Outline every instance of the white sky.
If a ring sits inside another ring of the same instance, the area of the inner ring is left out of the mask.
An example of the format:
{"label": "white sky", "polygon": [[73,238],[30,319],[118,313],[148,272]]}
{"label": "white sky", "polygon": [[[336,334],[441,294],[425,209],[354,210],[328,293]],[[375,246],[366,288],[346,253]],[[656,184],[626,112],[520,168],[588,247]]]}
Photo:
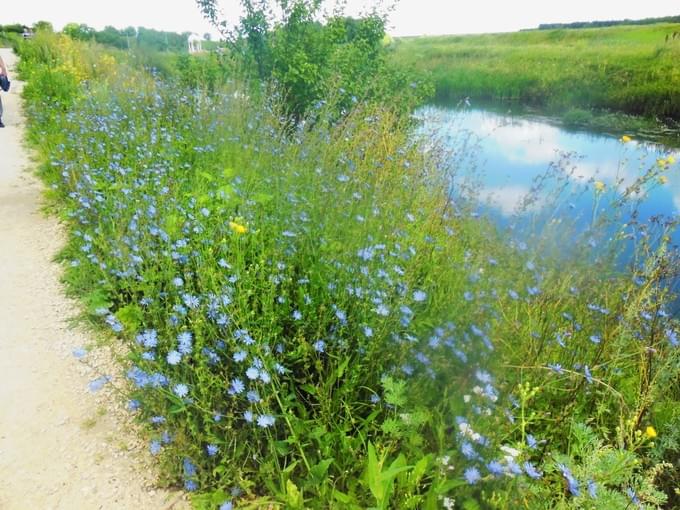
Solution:
{"label": "white sky", "polygon": [[[512,31],[522,28],[534,28],[540,23],[583,21],[680,15],[680,2],[676,0],[502,0],[400,0],[390,19],[390,33],[394,35],[455,34]],[[180,32],[191,31],[201,34],[213,30],[202,18],[193,0],[9,0],[0,7],[0,24],[18,23],[31,24],[39,20],[51,21],[58,30],[69,22],[85,23],[98,29],[110,24],[118,28],[137,26]],[[219,0],[228,21],[237,21],[239,13],[237,0]],[[355,13],[372,3],[367,0],[347,0],[349,13]]]}

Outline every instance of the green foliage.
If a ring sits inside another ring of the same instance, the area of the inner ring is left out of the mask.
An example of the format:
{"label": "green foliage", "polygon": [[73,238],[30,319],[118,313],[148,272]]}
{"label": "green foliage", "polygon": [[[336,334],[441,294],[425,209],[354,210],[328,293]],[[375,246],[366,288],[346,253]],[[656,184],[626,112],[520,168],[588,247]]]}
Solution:
{"label": "green foliage", "polygon": [[663,23],[680,23],[680,16],[668,16],[664,17],[647,18],[636,20],[624,19],[626,20],[616,20],[568,23],[556,23],[540,24],[538,28],[540,30],[567,29],[598,28],[625,25],[645,25]]}
{"label": "green foliage", "polygon": [[6,25],[0,25],[0,45],[3,46],[13,47],[15,45],[22,39],[22,34],[26,27],[20,24],[10,24]]}
{"label": "green foliage", "polygon": [[[658,508],[674,489],[678,446],[678,323],[667,311],[674,298],[665,284],[680,268],[663,225],[648,225],[636,241],[635,264],[625,269],[615,263],[627,239],[606,229],[606,214],[593,219],[586,232],[566,232],[553,222],[528,247],[517,230],[509,240],[488,221],[473,214],[475,202],[457,188],[459,176],[401,112],[362,100],[339,118],[331,100],[293,128],[279,113],[290,104],[248,95],[236,81],[226,84],[197,68],[189,90],[171,74],[177,61],[163,55],[171,80],[140,70],[137,57],[45,32],[20,47],[30,139],[42,162],[41,174],[68,229],[70,239],[62,255],[70,288],[128,350],[129,393],[169,479],[195,492],[195,507],[210,510],[231,499],[242,508],[584,508],[625,508],[638,500],[647,508]],[[598,205],[621,203],[651,186],[666,169],[656,166],[625,190],[597,191]],[[289,48],[319,32],[307,24]],[[371,29],[342,21],[341,33]],[[600,487],[594,497],[587,490],[589,479]],[[590,243],[594,238],[603,243],[595,252]],[[571,240],[551,247],[552,238]]]}
{"label": "green foliage", "polygon": [[103,30],[99,31],[85,24],[69,23],[63,27],[63,33],[77,41],[92,41],[115,48],[145,52],[157,52],[184,53],[188,51],[187,44],[189,33],[178,33],[166,31],[160,31],[143,27],[134,28],[130,26],[124,29],[118,29],[112,26],[106,26]]}
{"label": "green foliage", "polygon": [[41,96],[50,102],[55,107],[61,108],[65,111],[69,109],[73,104],[78,94],[77,83],[76,77],[72,74],[65,73],[61,74],[54,73],[47,65],[32,71],[32,79],[41,81],[41,85],[39,90],[32,86],[33,82],[28,84],[24,93],[26,97],[34,100]]}
{"label": "green foliage", "polygon": [[[587,508],[601,510],[622,510],[645,503],[644,508],[660,508],[666,501],[666,496],[654,488],[654,476],[645,476],[644,470],[635,454],[631,451],[604,445],[591,428],[577,422],[572,428],[571,442],[568,454],[553,452],[549,455],[550,460],[544,464],[545,480],[542,484],[538,484],[526,493],[528,507],[534,509],[578,509]],[[573,481],[569,484],[568,477],[572,477]]]}
{"label": "green foliage", "polygon": [[7,25],[0,25],[0,32],[17,34],[19,35],[23,33],[25,29],[25,26],[21,24],[9,24]]}
{"label": "green foliage", "polygon": [[43,31],[50,32],[54,32],[54,29],[52,23],[48,21],[37,21],[33,26],[33,30],[34,32]]}
{"label": "green foliage", "polygon": [[403,454],[400,455],[386,467],[386,460],[383,456],[378,460],[373,444],[368,442],[368,457],[364,482],[375,499],[377,509],[386,509],[392,500],[395,481],[398,475],[407,472],[414,467],[405,465],[405,458]]}
{"label": "green foliage", "polygon": [[111,26],[106,26],[103,30],[94,33],[94,40],[99,43],[123,49],[130,47],[130,38],[135,38],[137,34],[135,30],[131,27],[124,33]]}
{"label": "green foliage", "polygon": [[430,73],[435,84],[437,97],[442,100],[459,101],[468,96],[476,100],[516,101],[559,112],[573,108],[610,110],[651,117],[680,119],[680,78],[677,72],[677,63],[680,58],[680,38],[665,37],[680,31],[680,25],[667,23],[639,27],[625,26],[597,29],[531,31],[506,34],[404,38],[395,43],[394,60],[398,65],[411,66]]}
{"label": "green foliage", "polygon": [[[336,11],[332,16],[321,19],[321,0],[301,0],[273,2],[244,0],[242,4],[245,13],[236,30],[230,37],[230,47],[243,69],[253,71],[261,81],[273,84],[285,103],[286,112],[295,125],[314,107],[325,101],[332,101],[336,110],[341,113],[349,111],[356,103],[369,100],[379,103],[388,101],[398,96],[404,112],[409,112],[413,106],[431,93],[429,86],[416,78],[413,72],[391,66],[387,60],[383,42],[385,37],[385,19],[376,12],[360,19],[345,17]],[[213,0],[196,0],[202,10],[215,24],[220,25]],[[281,11],[280,18],[274,18],[272,2]]]}
{"label": "green foliage", "polygon": [[6,32],[0,31],[0,45],[4,47],[12,47],[21,39],[18,35],[12,32]]}
{"label": "green foliage", "polygon": [[182,52],[187,51],[187,42],[189,33],[178,34],[173,32],[159,31],[138,26],[135,40],[137,45],[142,48],[159,51],[165,51]]}
{"label": "green foliage", "polygon": [[172,72],[181,85],[187,89],[203,89],[210,92],[216,91],[233,75],[233,71],[227,57],[216,53],[208,53],[210,54],[194,55],[184,54],[177,56],[173,66]]}
{"label": "green foliage", "polygon": [[87,41],[95,39],[96,30],[94,28],[82,23],[81,24],[75,23],[67,23],[63,28],[63,33],[76,40],[83,41]]}

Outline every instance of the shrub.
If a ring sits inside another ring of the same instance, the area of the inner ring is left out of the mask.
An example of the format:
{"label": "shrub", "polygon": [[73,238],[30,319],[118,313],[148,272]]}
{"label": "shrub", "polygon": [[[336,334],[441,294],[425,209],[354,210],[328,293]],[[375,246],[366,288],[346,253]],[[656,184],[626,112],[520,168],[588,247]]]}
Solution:
{"label": "shrub", "polygon": [[[402,112],[407,113],[420,101],[432,93],[431,86],[412,72],[392,65],[386,60],[385,37],[385,19],[377,11],[358,19],[346,17],[337,11],[330,17],[321,16],[322,1],[316,0],[303,0],[272,2],[266,0],[254,1],[242,1],[244,16],[232,34],[225,31],[234,56],[239,62],[243,70],[255,72],[260,81],[274,85],[283,99],[286,114],[295,124],[305,117],[316,104],[333,98],[332,103],[339,114],[350,110],[354,104],[370,100],[376,103],[388,101],[398,94]],[[215,2],[211,0],[197,0],[198,5],[209,19],[218,26],[226,25],[218,18]],[[281,11],[279,19],[272,14],[275,10]]]}

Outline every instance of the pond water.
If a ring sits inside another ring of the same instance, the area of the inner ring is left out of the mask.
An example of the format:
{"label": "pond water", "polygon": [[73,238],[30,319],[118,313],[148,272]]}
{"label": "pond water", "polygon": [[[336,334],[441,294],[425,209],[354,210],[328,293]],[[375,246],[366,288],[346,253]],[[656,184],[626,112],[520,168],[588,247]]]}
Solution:
{"label": "pond water", "polygon": [[[541,209],[553,218],[557,215],[569,216],[586,229],[600,207],[604,212],[618,190],[624,190],[650,169],[656,167],[660,172],[641,191],[634,194],[640,221],[646,221],[658,215],[668,218],[680,219],[680,150],[635,140],[624,143],[616,136],[579,131],[570,131],[544,118],[502,114],[474,108],[456,109],[437,106],[429,106],[419,110],[417,116],[423,120],[422,129],[436,137],[450,150],[453,159],[463,143],[468,154],[472,149],[475,153],[474,161],[460,162],[472,168],[480,186],[479,194],[487,205],[483,207],[501,223],[517,221],[517,206],[548,171],[561,177],[553,182],[553,186],[568,185],[573,188],[568,197],[562,194],[560,199],[537,200],[526,208],[531,212]],[[680,244],[680,232],[672,236],[676,244]]]}

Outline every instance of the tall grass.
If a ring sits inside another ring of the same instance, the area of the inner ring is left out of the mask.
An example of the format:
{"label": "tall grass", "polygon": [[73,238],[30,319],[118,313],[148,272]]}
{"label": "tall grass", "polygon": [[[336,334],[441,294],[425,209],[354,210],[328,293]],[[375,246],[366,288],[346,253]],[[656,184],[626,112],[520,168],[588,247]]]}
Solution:
{"label": "tall grass", "polygon": [[397,40],[394,55],[395,61],[432,73],[438,99],[458,101],[466,97],[488,100],[517,101],[559,111],[575,108],[586,109],[605,109],[652,117],[680,119],[680,76],[677,63],[680,59],[680,39],[671,36],[680,29],[679,24],[659,24],[647,26],[623,26],[593,29],[531,31],[503,34],[406,38]]}
{"label": "tall grass", "polygon": [[[235,82],[210,94],[206,89],[185,90],[118,60],[116,66],[99,66],[113,56],[97,48],[47,35],[21,47],[30,137],[42,161],[41,174],[69,227],[69,244],[62,254],[67,285],[82,297],[85,311],[129,347],[130,406],[148,426],[151,452],[159,456],[168,476],[194,494],[196,508],[433,508],[624,508],[631,504],[658,509],[678,479],[666,463],[678,450],[678,326],[665,304],[671,299],[663,283],[672,274],[673,253],[666,238],[653,250],[629,272],[615,269],[615,250],[593,248],[598,226],[571,238],[561,257],[552,257],[518,234],[509,238],[470,211],[474,204],[451,186],[456,170],[414,133],[412,123],[388,108],[360,105],[340,120],[320,107],[294,131],[274,101],[247,98]],[[665,169],[654,167],[635,186],[643,189]],[[630,224],[633,234],[664,229]],[[617,201],[622,195],[598,187],[598,193]]]}

